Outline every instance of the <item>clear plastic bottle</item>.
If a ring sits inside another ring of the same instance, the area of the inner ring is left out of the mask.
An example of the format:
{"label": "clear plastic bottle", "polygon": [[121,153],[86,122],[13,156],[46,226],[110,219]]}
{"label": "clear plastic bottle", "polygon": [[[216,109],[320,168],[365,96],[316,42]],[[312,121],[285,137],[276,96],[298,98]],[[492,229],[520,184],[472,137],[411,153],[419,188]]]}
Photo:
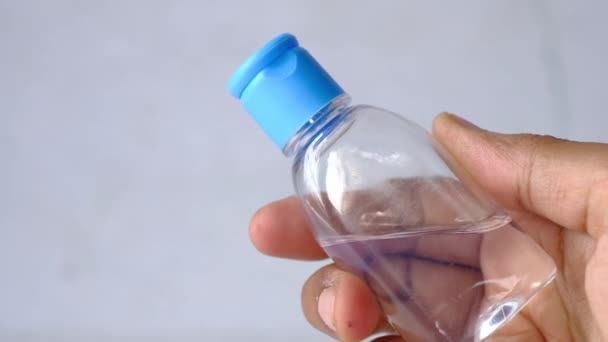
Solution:
{"label": "clear plastic bottle", "polygon": [[555,277],[555,263],[536,242],[519,230],[506,213],[498,208],[472,184],[459,179],[449,167],[448,157],[427,132],[412,122],[385,110],[365,105],[350,106],[350,98],[291,34],[282,34],[271,40],[246,61],[231,78],[229,88],[232,95],[240,99],[245,108],[288,157],[294,157],[293,176],[296,191],[307,214],[316,239],[338,265],[360,276],[371,287],[393,328],[409,341],[479,341],[486,338],[515,315],[534,295]]}

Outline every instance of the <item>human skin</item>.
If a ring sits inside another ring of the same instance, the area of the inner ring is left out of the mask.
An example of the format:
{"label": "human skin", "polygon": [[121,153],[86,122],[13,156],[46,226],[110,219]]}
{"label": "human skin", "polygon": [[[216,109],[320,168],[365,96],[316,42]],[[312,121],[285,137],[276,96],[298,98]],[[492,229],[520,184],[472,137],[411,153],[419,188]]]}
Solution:
{"label": "human skin", "polygon": [[[524,134],[506,135],[483,130],[452,114],[442,113],[435,119],[432,132],[434,138],[447,154],[452,168],[459,174],[467,174],[482,189],[511,214],[522,230],[535,240],[554,260],[558,270],[557,279],[543,290],[511,321],[492,335],[490,341],[608,341],[608,305],[604,304],[608,294],[608,145],[561,140],[553,137]],[[391,331],[371,290],[361,279],[331,263],[315,272],[304,284],[301,298],[304,314],[312,326],[341,341],[359,341],[375,333]],[[320,260],[328,257],[311,234],[304,212],[296,198],[292,196],[263,206],[254,216],[250,225],[250,236],[253,243],[261,253],[277,257],[304,260]],[[402,336],[384,336],[375,341],[389,342],[406,341]]]}

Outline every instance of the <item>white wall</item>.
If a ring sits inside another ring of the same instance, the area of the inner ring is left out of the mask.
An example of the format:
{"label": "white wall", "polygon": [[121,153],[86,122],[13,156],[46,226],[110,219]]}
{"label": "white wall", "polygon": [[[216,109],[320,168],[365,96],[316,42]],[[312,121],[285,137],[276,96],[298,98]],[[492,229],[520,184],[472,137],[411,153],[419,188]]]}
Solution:
{"label": "white wall", "polygon": [[484,127],[508,132],[527,131],[581,139],[608,141],[608,114],[605,109],[608,50],[606,42],[606,1],[471,1],[467,2],[411,1],[144,1],[13,1],[0,1],[0,275],[0,341],[74,341],[113,340],[222,341],[326,341],[325,337],[309,328],[300,312],[299,293],[302,282],[318,264],[275,260],[257,254],[248,241],[247,226],[250,215],[260,204],[291,193],[289,164],[227,94],[225,82],[235,67],[254,49],[279,32],[290,31],[334,74],[356,101],[379,105],[407,115],[428,128],[434,113],[445,110],[460,113]]}

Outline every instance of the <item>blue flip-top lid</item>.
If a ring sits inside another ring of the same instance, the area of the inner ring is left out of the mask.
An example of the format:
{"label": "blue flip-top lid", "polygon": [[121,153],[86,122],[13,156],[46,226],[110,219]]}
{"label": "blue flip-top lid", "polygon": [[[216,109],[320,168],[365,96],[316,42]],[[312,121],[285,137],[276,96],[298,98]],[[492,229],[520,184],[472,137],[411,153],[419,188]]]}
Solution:
{"label": "blue flip-top lid", "polygon": [[230,78],[228,86],[230,94],[240,100],[244,107],[278,147],[282,149],[293,135],[316,113],[338,96],[345,92],[310,54],[300,46],[296,38],[292,34],[285,33],[275,37],[259,49],[244,62]]}

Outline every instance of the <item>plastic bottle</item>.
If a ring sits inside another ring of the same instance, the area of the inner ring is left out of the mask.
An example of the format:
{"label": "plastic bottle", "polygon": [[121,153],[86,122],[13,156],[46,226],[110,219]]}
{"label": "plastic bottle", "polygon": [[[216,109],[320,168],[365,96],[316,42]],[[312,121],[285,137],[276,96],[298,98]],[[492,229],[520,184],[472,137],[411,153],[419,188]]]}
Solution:
{"label": "plastic bottle", "polygon": [[291,34],[282,34],[271,40],[245,61],[230,79],[229,89],[286,156],[293,157],[293,178],[296,192],[307,214],[315,237],[331,258],[340,266],[362,277],[374,292],[391,325],[407,340],[440,341],[482,341],[508,321],[541,289],[553,279],[556,273],[554,262],[536,242],[518,229],[507,214],[482,195],[475,185],[458,178],[449,167],[448,157],[427,132],[414,123],[383,109],[366,105],[350,106],[350,98]]}

